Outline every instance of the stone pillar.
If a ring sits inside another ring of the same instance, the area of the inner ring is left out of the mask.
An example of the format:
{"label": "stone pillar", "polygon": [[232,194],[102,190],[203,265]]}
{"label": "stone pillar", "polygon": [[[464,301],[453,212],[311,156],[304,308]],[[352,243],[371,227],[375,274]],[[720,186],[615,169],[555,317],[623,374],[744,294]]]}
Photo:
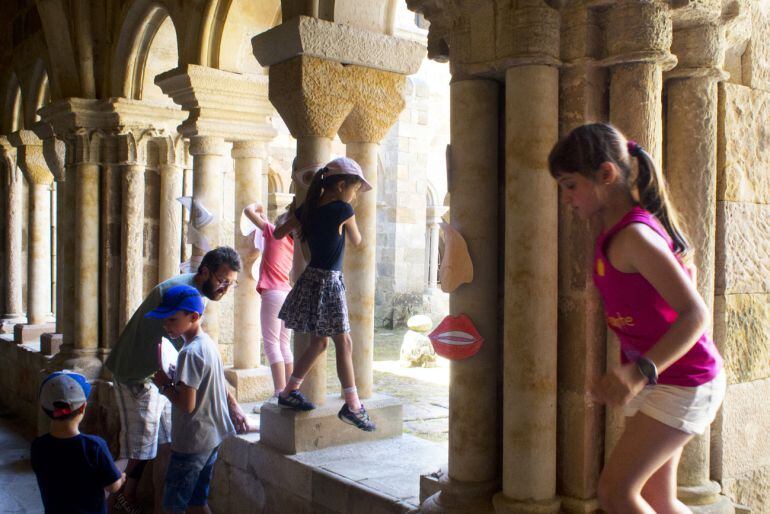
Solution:
{"label": "stone pillar", "polygon": [[[627,137],[636,141],[648,151],[659,167],[662,158],[662,73],[673,67],[677,59],[669,53],[672,37],[672,23],[666,2],[657,0],[647,3],[625,0],[611,7],[608,13],[606,40],[609,57],[602,62],[610,69],[610,121],[622,131]],[[609,456],[622,431],[623,416],[622,409],[607,407],[605,443],[605,457]],[[607,353],[607,366],[616,366],[620,364],[619,345],[609,343]]]}
{"label": "stone pillar", "polygon": [[[243,261],[243,271],[239,276],[239,288],[235,291],[234,312],[234,319],[238,320],[238,326],[234,336],[233,356],[235,369],[250,369],[258,367],[260,363],[260,298],[256,288],[257,281],[252,274],[252,268],[258,265],[259,255],[253,244],[253,234],[244,237],[236,228],[235,247]],[[265,144],[253,140],[233,143],[232,155],[234,162],[235,184],[235,197],[234,206],[236,226],[245,207],[261,198],[261,172],[266,153]]]}
{"label": "stone pillar", "polygon": [[121,177],[121,256],[120,281],[121,287],[119,317],[119,330],[123,329],[143,300],[143,286],[144,264],[143,254],[144,232],[145,162],[146,152],[141,149],[147,142],[140,142],[134,133],[128,133],[117,136],[119,172]]}
{"label": "stone pillar", "polygon": [[182,208],[177,199],[183,195],[183,185],[184,145],[181,138],[173,139],[169,136],[155,139],[158,148],[160,184],[159,255],[159,281],[161,282],[179,274],[179,267],[181,262]]}
{"label": "stone pillar", "polygon": [[379,141],[383,139],[405,106],[404,95],[405,77],[401,74],[376,70],[352,65],[348,70],[355,97],[356,105],[340,128],[339,132],[341,140],[345,143],[347,156],[359,163],[372,190],[358,195],[355,206],[356,221],[362,236],[362,243],[357,247],[349,244],[346,248],[344,270],[347,292],[347,299],[353,345],[353,360],[356,383],[360,397],[365,399],[372,396],[375,286],[376,262],[377,177]]}
{"label": "stone pillar", "polygon": [[22,212],[23,176],[17,167],[16,150],[5,137],[0,137],[0,143],[4,155],[6,174],[4,178],[6,189],[6,238],[4,242],[5,248],[6,267],[4,268],[5,292],[6,296],[5,300],[6,310],[2,315],[1,326],[4,333],[13,332],[13,328],[16,324],[25,322],[22,300]]}
{"label": "stone pillar", "polygon": [[[684,229],[692,245],[698,290],[708,307],[713,310],[714,301],[717,182],[718,82],[728,77],[721,69],[724,61],[723,30],[715,18],[712,23],[679,28],[674,31],[672,49],[679,61],[677,67],[667,74],[667,162],[666,175],[672,199],[685,224]],[[708,430],[703,435],[695,437],[684,449],[678,472],[678,497],[696,512],[721,513],[733,513],[734,509],[729,499],[721,495],[720,485],[710,479],[710,438]]]}
{"label": "stone pillar", "polygon": [[289,204],[294,200],[294,194],[290,193],[275,192],[275,193],[268,193],[268,217],[273,219],[284,212]]}
{"label": "stone pillar", "polygon": [[102,165],[100,176],[100,235],[102,252],[100,262],[100,274],[101,272],[99,307],[100,331],[100,358],[106,359],[108,351],[118,339],[123,327],[122,313],[124,309],[123,290],[123,236],[122,232],[123,218],[123,171],[120,164],[119,149],[119,138],[115,136],[102,138],[100,153],[100,161]]}
{"label": "stone pillar", "polygon": [[484,344],[474,358],[451,362],[449,397],[449,438],[448,473],[440,479],[440,492],[428,498],[421,507],[421,513],[493,513],[492,496],[499,488],[500,441],[498,437],[499,425],[498,371],[501,348],[498,333],[498,183],[499,85],[493,80],[476,79],[455,81],[451,85],[451,133],[449,189],[452,200],[452,225],[465,237],[474,267],[474,278],[471,283],[462,285],[450,295],[450,314],[457,315],[463,313],[469,316],[484,339]]}
{"label": "stone pillar", "polygon": [[27,268],[27,324],[15,327],[15,338],[18,344],[39,340],[41,333],[53,331],[51,304],[51,211],[50,194],[53,176],[46,163],[43,154],[42,142],[31,130],[22,130],[12,134],[9,139],[17,149],[18,164],[27,180],[29,193],[28,245],[27,250],[28,263]]}
{"label": "stone pillar", "polygon": [[557,355],[558,272],[558,209],[557,186],[547,170],[547,156],[558,138],[558,65],[559,32],[558,13],[541,1],[532,6],[518,9],[515,15],[522,31],[538,30],[537,46],[527,49],[537,55],[506,71],[505,142],[505,243],[503,388],[503,474],[502,492],[495,496],[494,502],[497,513],[558,513],[561,503],[556,499]]}
{"label": "stone pillar", "polygon": [[439,205],[428,206],[427,217],[427,226],[429,235],[428,274],[428,289],[435,290],[438,285],[439,246],[439,225],[442,220],[441,216],[448,210],[448,207]]}
{"label": "stone pillar", "polygon": [[[560,205],[559,222],[559,254],[558,358],[557,489],[560,493],[562,511],[566,514],[581,514],[599,510],[597,493],[604,443],[604,409],[590,400],[587,393],[592,380],[604,372],[606,360],[606,326],[601,300],[590,276],[594,241],[599,231],[598,225],[581,221],[571,210]],[[596,120],[606,120],[607,70],[597,64],[601,47],[598,43],[603,36],[596,11],[577,4],[562,11],[561,30],[561,57],[564,64],[560,71],[560,134],[565,135],[577,126]]]}
{"label": "stone pillar", "polygon": [[[213,220],[207,225],[198,230],[206,240],[211,249],[219,246],[223,204],[222,188],[223,172],[221,165],[221,158],[224,152],[224,141],[221,137],[207,136],[193,136],[190,141],[190,153],[193,159],[193,199],[213,214]],[[205,330],[216,343],[219,338],[219,315],[220,307],[217,302],[210,302],[207,306],[203,324]],[[199,245],[193,245],[193,258],[197,257],[202,258],[207,251]]]}

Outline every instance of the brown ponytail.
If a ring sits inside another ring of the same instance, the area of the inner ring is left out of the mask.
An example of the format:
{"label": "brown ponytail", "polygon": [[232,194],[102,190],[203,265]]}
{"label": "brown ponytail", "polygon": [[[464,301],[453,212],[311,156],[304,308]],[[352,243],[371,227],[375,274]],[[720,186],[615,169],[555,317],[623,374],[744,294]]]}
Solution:
{"label": "brown ponytail", "polygon": [[660,172],[655,165],[650,155],[642,148],[637,146],[633,151],[632,156],[636,157],[638,165],[638,173],[636,183],[640,205],[646,210],[654,215],[661,223],[673,241],[674,252],[682,256],[686,256],[690,249],[689,243],[680,228],[677,214],[670,202],[666,184]]}
{"label": "brown ponytail", "polygon": [[[657,218],[672,239],[675,253],[685,256],[689,250],[689,245],[680,227],[676,213],[668,198],[667,188],[664,180],[649,154],[633,141],[629,141],[612,125],[605,123],[594,123],[577,127],[555,145],[549,156],[549,171],[555,179],[562,173],[578,173],[592,180],[596,179],[595,174],[603,163],[610,162],[616,165],[620,171],[624,184],[630,193],[635,185],[639,194],[639,204]],[[631,157],[635,157],[638,165],[638,173],[635,184],[631,183]]]}

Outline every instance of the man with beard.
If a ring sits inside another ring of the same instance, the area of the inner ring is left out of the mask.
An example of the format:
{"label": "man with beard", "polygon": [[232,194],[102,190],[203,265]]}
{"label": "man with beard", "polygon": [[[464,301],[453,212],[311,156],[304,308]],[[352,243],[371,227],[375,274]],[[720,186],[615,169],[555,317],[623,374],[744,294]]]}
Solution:
{"label": "man with beard", "polygon": [[[121,421],[120,445],[122,458],[128,458],[125,488],[115,496],[115,504],[130,514],[138,512],[136,495],[140,478],[147,463],[155,459],[153,476],[155,485],[155,512],[162,512],[161,502],[166,465],[168,461],[171,432],[171,403],[162,395],[150,379],[158,369],[157,345],[165,334],[162,321],[144,316],[160,305],[164,292],[175,286],[186,285],[194,287],[201,293],[205,304],[208,300],[219,301],[231,287],[237,287],[237,275],[241,268],[241,259],[234,249],[224,246],[211,250],[203,257],[197,273],[179,275],[157,285],[138,308],[125,327],[105,364],[113,374],[117,403]],[[232,396],[228,393],[227,403],[230,416],[238,433],[243,433],[249,430],[245,415]]]}

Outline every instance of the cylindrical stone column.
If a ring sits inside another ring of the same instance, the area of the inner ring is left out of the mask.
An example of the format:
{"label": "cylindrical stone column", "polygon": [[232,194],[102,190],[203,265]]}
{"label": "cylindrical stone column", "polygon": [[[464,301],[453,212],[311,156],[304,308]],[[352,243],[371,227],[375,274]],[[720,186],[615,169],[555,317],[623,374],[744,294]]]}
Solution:
{"label": "cylindrical stone column", "polygon": [[72,265],[74,257],[75,238],[74,233],[75,226],[73,205],[75,201],[74,189],[74,171],[71,165],[66,165],[63,180],[57,181],[57,221],[58,225],[57,236],[57,301],[56,332],[62,335],[62,344],[71,343],[74,328],[72,306],[75,295],[75,288]]}
{"label": "cylindrical stone column", "polygon": [[144,262],[143,257],[144,221],[145,168],[143,164],[132,163],[120,165],[122,192],[121,219],[121,287],[119,321],[119,330],[123,329],[143,299],[143,280]]}
{"label": "cylindrical stone column", "polygon": [[181,244],[182,208],[177,199],[182,196],[183,176],[183,169],[178,163],[164,162],[159,162],[160,188],[159,252],[159,281],[164,281],[178,274],[181,260]]}
{"label": "cylindrical stone column", "polygon": [[[676,58],[669,53],[672,36],[672,23],[666,2],[657,0],[647,3],[625,0],[610,7],[607,34],[607,46],[610,57],[603,62],[610,67],[610,121],[630,139],[637,141],[651,156],[658,167],[662,161],[662,74],[676,63]],[[605,457],[609,456],[623,429],[622,409],[607,407],[605,443]],[[616,366],[620,364],[619,346],[609,343],[607,353],[608,366]]]}
{"label": "cylindrical stone column", "polygon": [[474,280],[457,288],[450,296],[450,314],[467,314],[484,340],[483,346],[473,358],[450,362],[448,474],[440,480],[441,491],[424,502],[420,511],[427,513],[493,512],[491,499],[499,487],[500,442],[499,437],[498,373],[501,347],[498,334],[498,151],[499,87],[497,81],[478,79],[452,82],[450,86],[450,105],[451,169],[449,173],[449,190],[452,200],[452,224],[465,238],[474,268]]}
{"label": "cylindrical stone column", "polygon": [[[724,57],[724,50],[720,27],[715,23],[678,29],[674,32],[672,48],[680,63],[667,76],[667,163],[666,176],[672,200],[685,224],[684,229],[693,248],[693,267],[696,271],[698,291],[711,311],[714,301],[717,164],[718,99],[717,82],[727,77],[721,69]],[[710,453],[709,430],[696,437],[684,448],[678,471],[678,497],[690,507],[704,509],[711,513],[734,513],[731,501],[720,494],[720,485],[710,479]]]}
{"label": "cylindrical stone column", "polygon": [[[322,166],[330,160],[332,142],[332,138],[321,136],[302,136],[297,139],[297,153],[293,175],[293,179],[295,190],[295,207],[299,206],[304,202],[309,184],[316,167]],[[306,376],[301,386],[301,392],[317,405],[323,405],[326,400],[326,387],[327,375],[326,356],[324,352],[317,360],[314,366]],[[303,255],[307,245],[297,239],[295,245],[292,275],[295,281],[305,268],[307,263]],[[295,359],[302,355],[310,343],[310,335],[294,331],[294,347]]]}
{"label": "cylindrical stone column", "polygon": [[28,260],[28,309],[27,316],[29,324],[41,324],[49,321],[52,314],[51,309],[51,241],[50,237],[51,217],[51,210],[50,193],[53,176],[48,171],[48,177],[35,177],[36,181],[30,183],[29,192]]}
{"label": "cylindrical stone column", "polygon": [[[235,246],[243,262],[243,271],[239,276],[239,287],[235,290],[234,309],[234,318],[238,324],[234,332],[233,365],[234,369],[251,369],[260,366],[260,296],[256,289],[257,281],[252,275],[252,269],[259,258],[258,251],[254,248],[253,233],[244,237],[236,227]],[[265,144],[257,141],[240,141],[234,143],[231,155],[234,160],[235,190],[234,214],[237,225],[245,207],[261,198],[261,175],[263,160],[265,156]]]}
{"label": "cylindrical stone column", "polygon": [[347,245],[344,266],[344,273],[353,347],[352,355],[356,384],[359,396],[364,399],[372,396],[373,371],[374,309],[375,277],[377,178],[378,155],[379,143],[351,142],[346,144],[346,155],[360,164],[366,179],[374,188],[370,191],[358,194],[355,206],[356,221],[363,240],[359,246]]}
{"label": "cylindrical stone column", "polygon": [[547,156],[558,137],[558,68],[546,65],[526,65],[508,69],[506,76],[506,115],[505,274],[503,386],[503,491],[494,498],[497,513],[557,513],[561,507],[556,497],[556,447],[557,341],[558,271],[557,254],[558,210],[557,187],[547,170]]}
{"label": "cylindrical stone column", "polygon": [[427,214],[427,225],[430,239],[429,243],[428,268],[428,286],[430,290],[435,290],[438,285],[439,246],[439,241],[440,237],[439,230],[439,224],[441,221],[441,216],[447,211],[447,207],[443,206],[429,206]]}
{"label": "cylindrical stone column", "polygon": [[6,200],[7,209],[5,213],[6,221],[6,236],[5,245],[6,267],[4,271],[5,279],[6,311],[3,315],[3,321],[8,323],[12,332],[12,324],[23,322],[22,285],[22,223],[23,213],[22,209],[23,179],[20,171],[16,166],[16,159],[7,159]]}
{"label": "cylindrical stone column", "polygon": [[[190,141],[190,153],[193,158],[193,197],[196,202],[206,208],[213,216],[211,222],[205,226],[197,229],[206,240],[211,249],[219,247],[223,205],[222,187],[223,177],[221,159],[224,152],[224,141],[221,137],[205,136],[193,136]],[[219,339],[219,315],[220,307],[216,301],[208,303],[203,321],[204,329],[216,343]],[[199,245],[193,245],[193,259],[197,256],[201,258],[207,252]]]}

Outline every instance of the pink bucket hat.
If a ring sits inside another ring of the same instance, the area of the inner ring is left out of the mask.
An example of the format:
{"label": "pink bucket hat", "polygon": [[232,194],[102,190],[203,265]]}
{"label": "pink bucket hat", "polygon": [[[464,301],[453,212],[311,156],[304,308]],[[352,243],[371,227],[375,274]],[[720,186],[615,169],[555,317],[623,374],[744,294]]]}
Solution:
{"label": "pink bucket hat", "polygon": [[327,169],[326,176],[342,175],[344,174],[357,176],[361,181],[361,186],[360,191],[364,192],[372,190],[372,186],[364,177],[363,171],[358,163],[352,159],[345,157],[339,157],[326,164],[325,167]]}

